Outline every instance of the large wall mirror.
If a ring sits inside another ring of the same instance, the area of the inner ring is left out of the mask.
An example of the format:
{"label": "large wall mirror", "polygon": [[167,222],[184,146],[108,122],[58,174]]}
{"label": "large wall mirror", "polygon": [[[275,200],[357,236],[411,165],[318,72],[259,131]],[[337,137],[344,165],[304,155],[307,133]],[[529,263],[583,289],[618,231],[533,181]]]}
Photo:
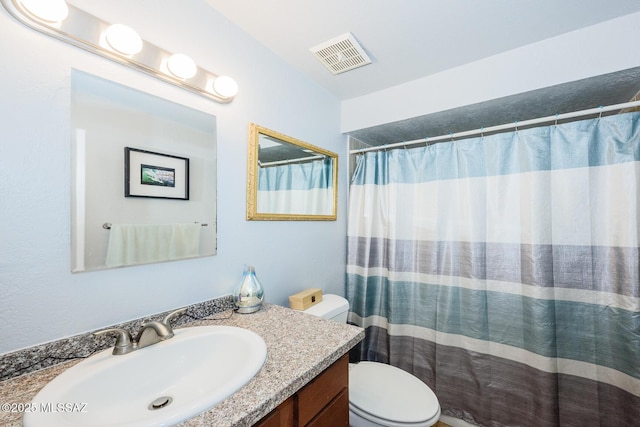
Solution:
{"label": "large wall mirror", "polygon": [[78,272],[216,255],[216,117],[73,69],[71,79],[72,185],[71,271]]}
{"label": "large wall mirror", "polygon": [[247,196],[247,220],[337,220],[337,185],[338,155],[332,152],[255,124],[249,124]]}

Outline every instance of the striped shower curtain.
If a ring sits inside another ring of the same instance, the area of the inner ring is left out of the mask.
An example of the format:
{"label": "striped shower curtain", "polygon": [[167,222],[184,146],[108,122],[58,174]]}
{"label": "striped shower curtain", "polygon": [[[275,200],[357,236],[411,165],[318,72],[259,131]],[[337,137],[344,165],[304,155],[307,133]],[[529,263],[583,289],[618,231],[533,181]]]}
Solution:
{"label": "striped shower curtain", "polygon": [[347,295],[351,303],[350,322],[366,328],[366,337],[351,358],[387,362],[415,374],[435,391],[444,413],[482,426],[640,426],[640,266],[639,262],[640,174],[640,114],[631,113],[413,148],[360,154],[350,190],[348,236]]}
{"label": "striped shower curtain", "polygon": [[265,167],[260,167],[258,173],[258,197],[257,204],[258,212],[264,212],[282,214],[330,215],[333,211],[333,178],[332,159],[322,159],[304,163],[295,163]]}

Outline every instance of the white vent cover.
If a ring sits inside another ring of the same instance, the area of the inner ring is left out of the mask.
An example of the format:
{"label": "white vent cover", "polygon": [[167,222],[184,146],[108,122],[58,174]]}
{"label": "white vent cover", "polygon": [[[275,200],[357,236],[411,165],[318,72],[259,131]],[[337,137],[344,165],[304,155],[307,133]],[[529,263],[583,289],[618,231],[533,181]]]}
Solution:
{"label": "white vent cover", "polygon": [[363,49],[351,33],[347,33],[320,44],[310,49],[310,50],[320,61],[324,65],[334,74],[339,74],[371,63],[370,59]]}

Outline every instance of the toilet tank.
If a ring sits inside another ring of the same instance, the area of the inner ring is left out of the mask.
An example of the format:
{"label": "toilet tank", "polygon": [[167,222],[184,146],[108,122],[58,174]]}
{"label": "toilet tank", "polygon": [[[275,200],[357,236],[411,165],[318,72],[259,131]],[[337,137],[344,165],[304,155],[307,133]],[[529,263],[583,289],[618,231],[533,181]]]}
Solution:
{"label": "toilet tank", "polygon": [[349,304],[347,300],[340,296],[332,294],[324,294],[322,301],[303,311],[306,313],[332,320],[342,323],[346,323],[349,308]]}

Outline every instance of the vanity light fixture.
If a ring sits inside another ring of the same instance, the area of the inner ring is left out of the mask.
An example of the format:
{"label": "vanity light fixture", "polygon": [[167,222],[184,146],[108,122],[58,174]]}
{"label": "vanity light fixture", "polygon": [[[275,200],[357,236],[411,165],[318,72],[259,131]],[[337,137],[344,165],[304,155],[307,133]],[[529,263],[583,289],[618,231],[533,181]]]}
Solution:
{"label": "vanity light fixture", "polygon": [[36,18],[49,23],[57,23],[62,21],[67,18],[69,11],[67,3],[63,0],[20,0],[20,4],[24,9],[28,13]]}
{"label": "vanity light fixture", "polygon": [[114,24],[109,26],[105,32],[105,38],[107,45],[116,51],[125,55],[133,55],[139,53],[143,47],[143,42],[137,32],[130,27],[122,24]]}
{"label": "vanity light fixture", "polygon": [[183,53],[174,54],[141,39],[135,30],[122,24],[111,24],[63,0],[0,0],[0,4],[16,19],[23,24],[39,32],[132,68],[212,100],[222,103],[230,103],[238,92],[238,84],[229,76],[219,76],[200,67],[189,57]]}
{"label": "vanity light fixture", "polygon": [[197,72],[197,66],[193,60],[188,56],[184,54],[178,53],[179,54],[174,54],[168,58],[167,63],[167,67],[169,72],[175,76],[181,79],[187,79],[191,78],[195,76]]}

